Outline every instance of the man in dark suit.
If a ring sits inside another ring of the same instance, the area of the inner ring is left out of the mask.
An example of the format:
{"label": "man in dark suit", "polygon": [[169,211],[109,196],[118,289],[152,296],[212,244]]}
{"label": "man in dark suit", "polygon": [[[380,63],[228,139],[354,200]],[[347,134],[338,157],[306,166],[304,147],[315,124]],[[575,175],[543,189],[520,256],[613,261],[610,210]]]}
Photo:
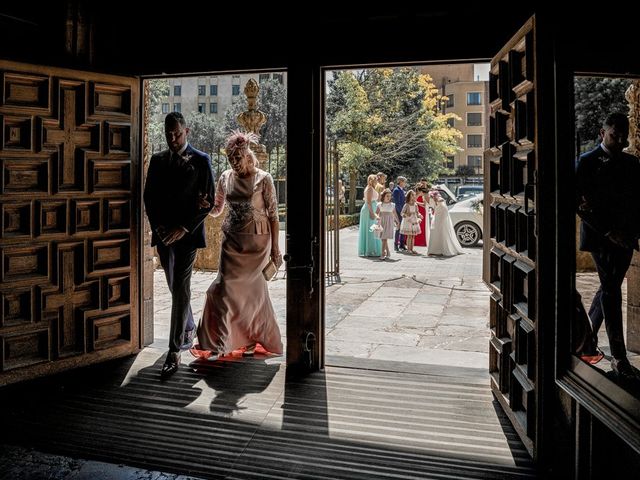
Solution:
{"label": "man in dark suit", "polygon": [[578,214],[581,218],[580,250],[591,252],[599,276],[600,286],[594,297],[589,313],[595,342],[597,346],[597,333],[604,319],[611,350],[613,371],[623,380],[637,380],[637,374],[628,362],[623,331],[621,286],[631,261],[633,250],[638,248],[638,240],[640,236],[640,203],[638,196],[640,177],[640,159],[622,151],[628,144],[629,122],[625,114],[613,113],[606,118],[600,132],[601,142],[598,147],[580,157],[576,171]]}
{"label": "man in dark suit", "polygon": [[[403,176],[397,176],[396,185],[392,192],[392,197],[398,218],[402,218],[401,213],[405,203],[405,193],[404,189],[406,182],[406,178]],[[396,229],[394,241],[394,250],[397,251],[402,250],[402,251],[406,250],[406,237],[400,233],[400,225],[398,225]]]}
{"label": "man in dark suit", "polygon": [[190,282],[197,249],[205,247],[204,221],[213,204],[214,192],[214,182],[209,155],[192,148],[187,141],[189,130],[183,116],[177,112],[172,112],[165,117],[165,134],[169,149],[152,156],[147,174],[144,195],[144,201],[152,232],[152,245],[156,246],[172,297],[171,321],[169,340],[169,352],[162,369],[162,377],[166,378],[177,371],[180,361],[180,352],[191,348],[196,329],[190,304]]}

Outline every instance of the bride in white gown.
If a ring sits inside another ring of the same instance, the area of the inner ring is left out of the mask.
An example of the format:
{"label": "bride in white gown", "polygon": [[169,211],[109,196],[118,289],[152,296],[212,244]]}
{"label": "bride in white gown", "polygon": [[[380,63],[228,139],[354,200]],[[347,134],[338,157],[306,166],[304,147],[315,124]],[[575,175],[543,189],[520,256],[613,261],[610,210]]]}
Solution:
{"label": "bride in white gown", "polygon": [[434,210],[434,218],[431,227],[427,251],[427,255],[455,256],[464,253],[455,233],[445,200],[437,193],[437,192],[433,191],[429,193],[429,204]]}

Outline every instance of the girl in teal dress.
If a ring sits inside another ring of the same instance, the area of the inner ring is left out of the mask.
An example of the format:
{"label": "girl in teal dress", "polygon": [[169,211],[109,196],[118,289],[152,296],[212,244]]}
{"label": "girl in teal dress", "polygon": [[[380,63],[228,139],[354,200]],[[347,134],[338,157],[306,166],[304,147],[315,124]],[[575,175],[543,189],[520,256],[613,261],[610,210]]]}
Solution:
{"label": "girl in teal dress", "polygon": [[365,257],[371,256],[376,257],[381,257],[381,241],[370,228],[376,223],[377,217],[375,213],[377,207],[378,195],[375,189],[377,181],[377,176],[373,174],[368,176],[367,182],[367,186],[364,191],[364,203],[360,212],[358,248],[358,255]]}

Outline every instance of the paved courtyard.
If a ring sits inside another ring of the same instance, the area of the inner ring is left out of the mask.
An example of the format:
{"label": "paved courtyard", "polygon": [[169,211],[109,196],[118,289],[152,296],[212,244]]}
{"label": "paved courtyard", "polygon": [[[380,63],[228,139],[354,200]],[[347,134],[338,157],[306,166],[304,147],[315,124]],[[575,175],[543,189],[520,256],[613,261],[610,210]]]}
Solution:
{"label": "paved courtyard", "polygon": [[[488,327],[489,291],[481,280],[482,247],[465,249],[465,254],[448,258],[426,257],[426,247],[417,247],[421,255],[394,253],[390,260],[381,261],[376,258],[362,258],[357,256],[357,226],[340,230],[341,275],[338,283],[327,287],[326,324],[326,352],[329,358],[338,356],[480,368],[488,368]],[[162,269],[155,271],[154,295],[156,326],[154,347],[166,348],[171,304]],[[206,290],[215,277],[216,272],[195,272],[192,281],[192,306],[196,319],[201,316]],[[281,329],[284,335],[286,312],[286,282],[281,272],[269,285],[271,296]]]}
{"label": "paved courtyard", "polygon": [[[358,226],[352,226],[340,230],[340,276],[337,282],[326,287],[326,352],[329,365],[344,357],[364,359],[487,369],[489,337],[489,290],[481,279],[483,250],[481,245],[473,248],[465,248],[465,254],[453,257],[427,257],[425,247],[417,247],[418,256],[393,252],[391,259],[382,261],[377,258],[362,258],[357,256]],[[155,340],[153,347],[166,350],[171,302],[163,271],[159,267],[154,276]],[[195,271],[192,280],[192,306],[196,320],[201,316],[206,290],[215,278],[216,272]],[[275,280],[268,284],[285,344],[286,294],[286,281],[282,270]],[[578,273],[575,281],[588,309],[597,285],[597,276],[593,273]],[[600,331],[600,346],[609,354],[605,328]],[[600,368],[608,370],[608,362],[601,362]],[[626,284],[625,280],[622,297],[626,299]],[[284,232],[281,232],[281,245],[284,245]],[[626,300],[622,309],[626,317]]]}

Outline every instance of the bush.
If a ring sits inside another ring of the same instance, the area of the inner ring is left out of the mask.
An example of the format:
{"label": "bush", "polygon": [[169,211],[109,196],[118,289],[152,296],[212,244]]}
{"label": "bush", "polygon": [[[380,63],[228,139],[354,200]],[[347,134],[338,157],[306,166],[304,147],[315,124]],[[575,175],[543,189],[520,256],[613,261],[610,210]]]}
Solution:
{"label": "bush", "polygon": [[[359,224],[359,217],[360,217],[359,213],[355,213],[357,214],[341,215],[339,217],[339,229],[345,228],[345,227]],[[333,230],[334,216],[329,216],[327,222],[326,226],[327,230]]]}

